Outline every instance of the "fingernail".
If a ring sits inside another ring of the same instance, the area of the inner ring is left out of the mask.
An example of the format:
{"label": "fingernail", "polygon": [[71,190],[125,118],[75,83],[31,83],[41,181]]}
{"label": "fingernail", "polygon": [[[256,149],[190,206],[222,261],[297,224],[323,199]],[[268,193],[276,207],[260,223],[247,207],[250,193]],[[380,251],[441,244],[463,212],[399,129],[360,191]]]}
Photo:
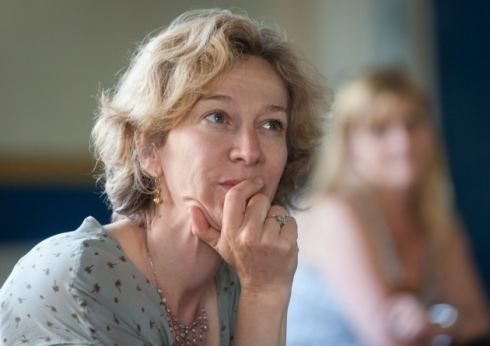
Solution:
{"label": "fingernail", "polygon": [[258,185],[262,185],[264,184],[264,180],[260,177],[256,177],[255,180],[255,181],[257,184]]}

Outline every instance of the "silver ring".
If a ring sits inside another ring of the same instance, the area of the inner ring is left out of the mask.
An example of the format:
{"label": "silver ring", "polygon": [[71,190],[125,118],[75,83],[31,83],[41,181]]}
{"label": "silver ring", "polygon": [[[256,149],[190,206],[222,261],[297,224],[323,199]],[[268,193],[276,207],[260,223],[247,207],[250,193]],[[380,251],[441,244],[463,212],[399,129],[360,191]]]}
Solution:
{"label": "silver ring", "polygon": [[278,224],[279,224],[281,228],[287,223],[287,220],[289,216],[287,215],[277,214],[272,215],[268,216],[268,218],[274,218]]}

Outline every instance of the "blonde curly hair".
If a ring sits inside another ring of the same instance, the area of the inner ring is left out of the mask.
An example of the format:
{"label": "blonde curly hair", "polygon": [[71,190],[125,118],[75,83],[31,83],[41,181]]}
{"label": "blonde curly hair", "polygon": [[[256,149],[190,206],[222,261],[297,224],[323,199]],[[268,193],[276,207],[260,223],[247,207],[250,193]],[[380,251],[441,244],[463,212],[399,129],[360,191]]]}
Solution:
{"label": "blonde curly hair", "polygon": [[304,189],[310,174],[315,150],[320,141],[322,115],[328,105],[327,93],[319,76],[312,68],[296,55],[284,36],[275,30],[257,23],[246,16],[226,10],[213,9],[187,12],[178,17],[165,29],[147,40],[137,51],[128,68],[112,91],[102,92],[96,122],[92,131],[92,145],[97,162],[103,166],[103,173],[98,177],[104,182],[104,189],[115,216],[120,215],[130,218],[138,224],[144,224],[145,213],[152,210],[152,192],[155,187],[155,180],[140,167],[138,156],[143,152],[136,149],[136,141],[144,137],[144,147],[148,149],[163,145],[167,133],[182,122],[195,103],[205,94],[207,87],[246,56],[257,56],[268,61],[284,82],[288,93],[288,110],[289,122],[287,135],[288,155],[287,163],[275,197],[275,202],[293,208],[297,196]]}

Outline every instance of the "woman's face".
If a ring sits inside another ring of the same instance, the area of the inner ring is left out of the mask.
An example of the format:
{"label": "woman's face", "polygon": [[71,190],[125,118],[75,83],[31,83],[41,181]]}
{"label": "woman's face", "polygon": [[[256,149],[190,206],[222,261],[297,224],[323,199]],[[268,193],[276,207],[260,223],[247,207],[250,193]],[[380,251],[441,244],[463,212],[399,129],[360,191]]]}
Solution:
{"label": "woman's face", "polygon": [[275,193],[287,159],[286,131],[288,124],[287,109],[288,105],[287,92],[283,82],[267,61],[256,57],[248,57],[238,63],[216,83],[209,93],[194,105],[183,124],[170,131],[164,145],[159,149],[159,153],[166,190],[172,203],[185,209],[189,206],[196,205],[202,209],[211,225],[220,228],[225,194],[232,187],[245,179],[260,177],[266,183],[262,191],[272,200]]}
{"label": "woman's face", "polygon": [[348,135],[348,142],[349,158],[355,173],[375,188],[383,188],[404,190],[412,187],[425,172],[426,167],[429,163],[433,154],[433,145],[432,132],[424,109],[412,100],[398,96],[381,98],[374,106],[377,113],[370,123],[360,124],[351,129]]}

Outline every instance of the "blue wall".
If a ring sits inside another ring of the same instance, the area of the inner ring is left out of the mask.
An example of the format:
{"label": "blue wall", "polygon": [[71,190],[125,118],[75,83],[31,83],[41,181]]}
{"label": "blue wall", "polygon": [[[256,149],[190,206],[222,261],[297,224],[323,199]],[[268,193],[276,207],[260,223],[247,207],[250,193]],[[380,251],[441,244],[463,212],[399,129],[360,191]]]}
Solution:
{"label": "blue wall", "polygon": [[27,185],[0,185],[0,213],[1,219],[0,242],[42,239],[53,234],[76,229],[85,217],[91,215],[98,219],[103,224],[108,222],[110,215],[99,191],[89,186],[65,186],[35,185],[31,186]]}
{"label": "blue wall", "polygon": [[455,189],[458,208],[467,228],[473,244],[474,252],[488,291],[490,287],[490,258],[487,254],[490,243],[490,116],[489,112],[490,98],[489,90],[490,76],[489,70],[490,58],[490,1],[480,0],[467,1],[453,0],[435,0],[435,4],[437,48],[442,109],[442,121]]}

